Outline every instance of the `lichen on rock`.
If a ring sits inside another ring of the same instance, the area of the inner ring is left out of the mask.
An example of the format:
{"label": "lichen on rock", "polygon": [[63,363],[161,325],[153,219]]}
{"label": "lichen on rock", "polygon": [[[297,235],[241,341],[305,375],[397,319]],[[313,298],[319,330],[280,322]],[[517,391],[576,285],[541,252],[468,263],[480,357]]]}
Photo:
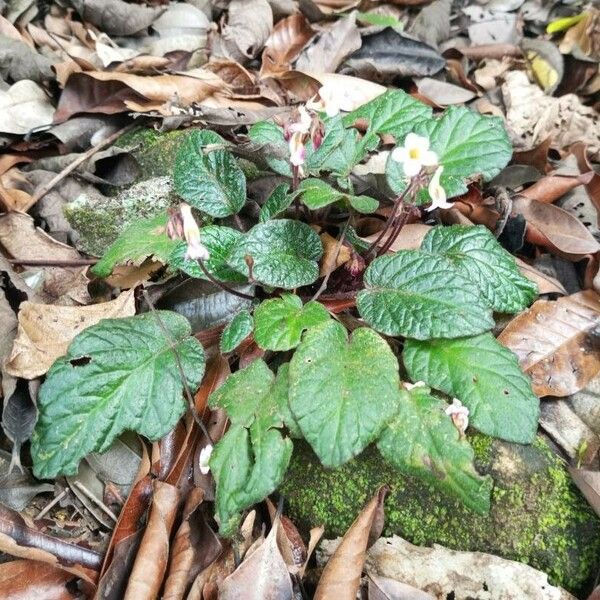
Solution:
{"label": "lichen on rock", "polygon": [[490,515],[482,516],[470,511],[459,502],[415,478],[404,475],[385,463],[375,448],[371,446],[359,457],[337,469],[325,469],[306,443],[297,443],[286,480],[280,490],[286,501],[286,514],[304,530],[323,524],[327,538],[342,536],[379,485],[388,484],[392,488],[386,500],[384,536],[399,535],[417,545],[441,544],[453,549],[486,552],[526,563],[549,574],[553,584],[577,591],[596,573],[600,558],[600,522],[571,481],[564,462],[556,456],[540,436],[529,446],[507,443],[477,434],[470,437],[480,472],[492,474],[495,482]]}

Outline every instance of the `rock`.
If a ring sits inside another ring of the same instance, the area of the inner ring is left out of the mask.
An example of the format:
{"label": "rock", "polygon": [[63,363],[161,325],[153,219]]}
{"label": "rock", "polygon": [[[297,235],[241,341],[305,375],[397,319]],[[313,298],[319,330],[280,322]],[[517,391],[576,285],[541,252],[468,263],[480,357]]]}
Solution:
{"label": "rock", "polygon": [[82,194],[63,208],[65,216],[78,235],[76,246],[81,251],[94,256],[102,256],[108,246],[117,238],[120,233],[136,220],[153,217],[176,203],[176,199],[171,190],[170,177],[155,177],[135,184],[113,197],[103,196],[99,193],[94,195]]}
{"label": "rock", "polygon": [[547,573],[552,583],[573,591],[578,590],[596,575],[600,557],[600,521],[572,483],[563,460],[553,453],[541,436],[530,446],[506,443],[478,434],[470,439],[476,453],[478,470],[493,475],[495,484],[490,515],[482,516],[470,511],[459,502],[414,478],[402,474],[383,461],[376,448],[370,447],[362,455],[340,468],[328,469],[322,467],[311,449],[304,443],[297,442],[290,467],[281,491],[286,500],[286,513],[303,531],[323,523],[326,538],[342,536],[379,485],[388,484],[392,487],[386,502],[384,536],[398,535],[417,545],[441,544],[455,550],[486,552],[522,562]]}

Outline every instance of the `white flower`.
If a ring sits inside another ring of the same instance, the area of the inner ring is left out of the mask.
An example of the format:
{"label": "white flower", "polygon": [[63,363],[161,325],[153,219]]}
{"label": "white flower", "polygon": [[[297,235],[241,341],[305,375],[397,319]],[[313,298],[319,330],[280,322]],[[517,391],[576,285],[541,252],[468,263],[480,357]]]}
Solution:
{"label": "white flower", "polygon": [[187,245],[185,257],[192,260],[208,260],[210,256],[208,249],[200,242],[200,232],[191,211],[191,207],[185,203],[180,204],[180,211],[183,223],[183,235]]}
{"label": "white flower", "polygon": [[289,141],[290,159],[291,164],[298,167],[304,164],[306,156],[306,151],[305,146],[303,140],[303,134],[297,132],[293,133]]}
{"label": "white flower", "polygon": [[469,412],[468,408],[462,405],[461,401],[454,397],[452,404],[446,408],[445,413],[450,416],[456,428],[457,428],[461,435],[464,435],[469,423]]}
{"label": "white flower", "polygon": [[293,133],[298,133],[306,135],[310,133],[312,122],[312,118],[305,106],[300,106],[298,110],[300,117],[299,121],[292,123],[289,127],[289,131]]}
{"label": "white flower", "polygon": [[432,200],[432,205],[426,210],[431,211],[437,208],[450,208],[454,205],[446,201],[446,194],[440,182],[440,178],[444,168],[443,166],[439,166],[431,179],[428,188],[429,194]]}
{"label": "white flower", "polygon": [[438,161],[437,154],[429,149],[430,144],[429,139],[410,132],[405,139],[404,146],[395,148],[392,152],[391,156],[393,160],[403,163],[404,174],[409,177],[417,176],[423,167],[428,167],[436,165]]}
{"label": "white flower", "polygon": [[343,90],[340,91],[336,86],[330,85],[324,85],[319,90],[318,95],[309,100],[306,105],[309,110],[318,111],[318,112],[325,111],[328,117],[335,117],[341,110],[346,98],[346,95]]}
{"label": "white flower", "polygon": [[210,471],[209,462],[212,454],[213,448],[212,444],[209,444],[203,448],[200,453],[199,460],[199,464],[200,470],[203,475],[207,475]]}

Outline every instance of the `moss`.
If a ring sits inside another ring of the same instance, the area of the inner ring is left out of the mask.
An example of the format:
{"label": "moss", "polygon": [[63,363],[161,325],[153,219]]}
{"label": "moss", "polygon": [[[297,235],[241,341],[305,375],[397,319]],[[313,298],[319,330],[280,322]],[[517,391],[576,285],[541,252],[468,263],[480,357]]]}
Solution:
{"label": "moss", "polygon": [[553,453],[541,438],[530,446],[508,444],[479,435],[472,438],[478,469],[495,477],[491,514],[484,516],[471,512],[459,502],[414,478],[402,474],[383,462],[376,448],[370,447],[358,458],[338,469],[327,469],[321,466],[317,458],[305,444],[297,444],[289,471],[281,491],[287,500],[287,514],[304,529],[324,523],[328,538],[343,535],[361,509],[379,486],[385,483],[392,487],[386,503],[386,523],[383,535],[397,534],[418,545],[440,544],[454,549],[487,552],[523,562],[548,573],[553,583],[576,591],[595,575],[600,555],[600,522],[572,483],[562,460]]}

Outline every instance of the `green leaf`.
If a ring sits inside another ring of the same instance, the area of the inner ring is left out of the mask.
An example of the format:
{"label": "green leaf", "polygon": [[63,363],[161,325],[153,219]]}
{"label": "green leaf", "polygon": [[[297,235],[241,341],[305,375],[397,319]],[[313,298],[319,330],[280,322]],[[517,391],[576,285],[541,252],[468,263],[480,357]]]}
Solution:
{"label": "green leaf", "polygon": [[366,322],[379,331],[388,335],[402,336],[420,339],[440,338],[450,338],[481,333],[492,328],[494,324],[491,312],[476,286],[462,276],[452,263],[443,257],[416,250],[401,250],[390,256],[384,256],[374,260],[364,274],[365,289],[357,295],[357,309]]}
{"label": "green leaf", "polygon": [[291,437],[301,439],[303,436],[295,418],[292,413],[289,404],[289,363],[284,363],[279,368],[277,372],[275,383],[273,387],[273,392],[279,411],[283,418],[284,423],[288,429]]}
{"label": "green leaf", "polygon": [[514,259],[498,242],[491,232],[483,226],[472,226],[455,225],[447,227],[439,226],[431,229],[422,241],[421,249],[428,252],[445,255],[463,275],[477,285],[494,311],[512,313],[524,310],[537,296],[537,286],[520,272]]}
{"label": "green leaf", "polygon": [[403,28],[403,23],[393,16],[371,12],[357,12],[356,18],[361,22],[368,25],[374,25],[382,27],[398,27]]}
{"label": "green leaf", "polygon": [[430,107],[415,99],[401,90],[389,90],[344,117],[344,123],[347,127],[352,125],[359,120],[366,120],[369,124],[367,131],[359,143],[358,152],[361,159],[369,151],[374,150],[379,144],[381,134],[388,134],[393,136],[399,145],[407,134],[414,130],[417,124],[427,119],[431,119],[432,111]]}
{"label": "green leaf", "polygon": [[[210,225],[200,229],[201,241],[210,253],[210,257],[205,263],[206,268],[212,276],[221,281],[239,283],[244,282],[248,279],[228,265],[233,249],[243,236],[240,231],[224,226]],[[195,260],[185,258],[186,244],[175,247],[169,259],[170,265],[195,278],[207,279],[205,275]]]}
{"label": "green leaf", "polygon": [[166,311],[120,319],[107,319],[81,332],[70,344],[67,354],[54,363],[40,389],[38,401],[39,417],[32,439],[31,449],[36,477],[43,478],[75,474],[80,460],[89,453],[106,451],[117,436],[126,430],[132,430],[152,440],[159,439],[175,426],[187,406],[182,394],[183,385],[175,354],[175,349],[191,390],[196,390],[204,374],[205,358],[201,344],[190,335],[191,329],[187,320],[178,314]]}
{"label": "green leaf", "polygon": [[358,161],[356,154],[357,148],[358,132],[353,129],[346,129],[343,124],[342,117],[340,115],[324,119],[325,129],[325,135],[319,148],[314,150],[311,144],[307,145],[306,167],[311,174],[317,175],[323,172],[330,172],[339,177],[348,177],[353,167]]}
{"label": "green leaf", "polygon": [[497,341],[490,332],[474,337],[466,337],[453,340],[435,340],[425,341],[407,340],[403,354],[403,360],[409,375],[414,381],[421,380],[451,396],[458,398],[470,411],[470,423],[481,432],[510,441],[529,444],[534,438],[537,428],[539,412],[539,401],[532,390],[530,380],[520,369],[516,355]]}
{"label": "green leaf", "polygon": [[302,222],[286,219],[276,219],[254,226],[235,246],[230,261],[230,265],[248,277],[248,267],[245,260],[246,255],[253,258],[253,276],[256,281],[269,286],[291,289],[313,283],[318,277],[320,271],[316,261],[322,256],[322,245],[318,235],[312,228]]}
{"label": "green leaf", "polygon": [[277,126],[273,121],[263,121],[253,124],[249,129],[248,134],[251,140],[256,144],[265,148],[266,152],[264,158],[270,168],[276,173],[284,176],[291,177],[292,175],[289,159],[289,149],[288,144],[285,140],[282,127]]}
{"label": "green leaf", "polygon": [[367,214],[375,211],[379,206],[378,201],[367,196],[356,196],[347,194],[337,190],[323,180],[312,178],[302,180],[299,187],[299,191],[302,195],[302,199],[305,205],[312,210],[316,210],[336,202],[347,200],[353,208],[359,212]]}
{"label": "green leaf", "polygon": [[276,187],[260,209],[259,218],[259,222],[263,223],[273,218],[287,209],[293,202],[295,195],[293,194],[288,194],[289,184],[283,183]]}
{"label": "green leaf", "polygon": [[[449,199],[467,192],[466,182],[481,176],[484,181],[489,181],[499,173],[508,163],[512,155],[512,145],[500,118],[481,115],[464,107],[448,107],[444,114],[439,118],[419,122],[413,129],[416,134],[426,137],[430,140],[430,148],[437,153],[440,165],[444,167],[440,182]],[[402,164],[392,160],[390,155],[386,168],[388,183],[394,192],[399,193],[406,187],[407,180],[404,176]],[[428,201],[430,196],[425,188],[420,195],[421,200]]]}
{"label": "green leaf", "polygon": [[319,302],[309,301],[304,307],[299,296],[291,294],[284,294],[280,297],[264,301],[256,309],[254,314],[255,320],[255,341],[261,348],[276,351],[285,351],[294,348],[300,343],[304,331],[330,319],[328,311]]}
{"label": "green leaf", "polygon": [[150,219],[142,220],[128,227],[106,251],[101,260],[91,269],[94,274],[100,277],[108,277],[116,265],[126,263],[141,264],[147,257],[153,257],[161,262],[167,264],[171,255],[175,249],[181,249],[182,253],[186,252],[186,244],[179,240],[172,240],[166,234],[166,227],[169,216],[165,213]]}
{"label": "green leaf", "polygon": [[420,477],[437,487],[456,495],[470,508],[480,513],[489,513],[492,482],[491,476],[481,477],[474,468],[474,452],[467,440],[462,438],[449,417],[444,411],[446,406],[444,402],[430,395],[429,388],[418,386],[403,394],[396,416],[386,425],[377,444],[378,449],[386,460],[405,473]]}
{"label": "green leaf", "polygon": [[360,453],[368,444],[375,440],[386,422],[395,413],[399,395],[398,362],[387,344],[377,333],[367,328],[356,328],[349,341],[345,327],[332,320],[309,330],[291,360],[289,372],[289,403],[293,414],[303,434],[325,466],[339,466]]}
{"label": "green leaf", "polygon": [[174,173],[174,183],[177,193],[190,204],[214,217],[222,218],[239,212],[246,202],[246,180],[243,172],[230,152],[223,149],[212,150],[206,147],[212,144],[225,144],[224,140],[213,132],[202,130],[195,130],[186,137],[177,155]]}
{"label": "green leaf", "polygon": [[277,429],[283,425],[283,419],[279,412],[274,391],[274,375],[263,361],[259,359],[227,378],[223,385],[210,395],[209,404],[210,408],[220,407],[225,409],[232,424],[229,430],[217,444],[210,460],[210,466],[217,484],[216,497],[217,512],[221,523],[220,531],[224,535],[230,535],[235,529],[238,520],[237,513],[258,502],[274,491],[283,479],[293,450],[291,439],[283,437]]}
{"label": "green leaf", "polygon": [[254,326],[253,318],[248,310],[243,310],[236,314],[223,330],[220,341],[220,349],[222,353],[228,353],[234,351],[247,336],[251,334]]}

